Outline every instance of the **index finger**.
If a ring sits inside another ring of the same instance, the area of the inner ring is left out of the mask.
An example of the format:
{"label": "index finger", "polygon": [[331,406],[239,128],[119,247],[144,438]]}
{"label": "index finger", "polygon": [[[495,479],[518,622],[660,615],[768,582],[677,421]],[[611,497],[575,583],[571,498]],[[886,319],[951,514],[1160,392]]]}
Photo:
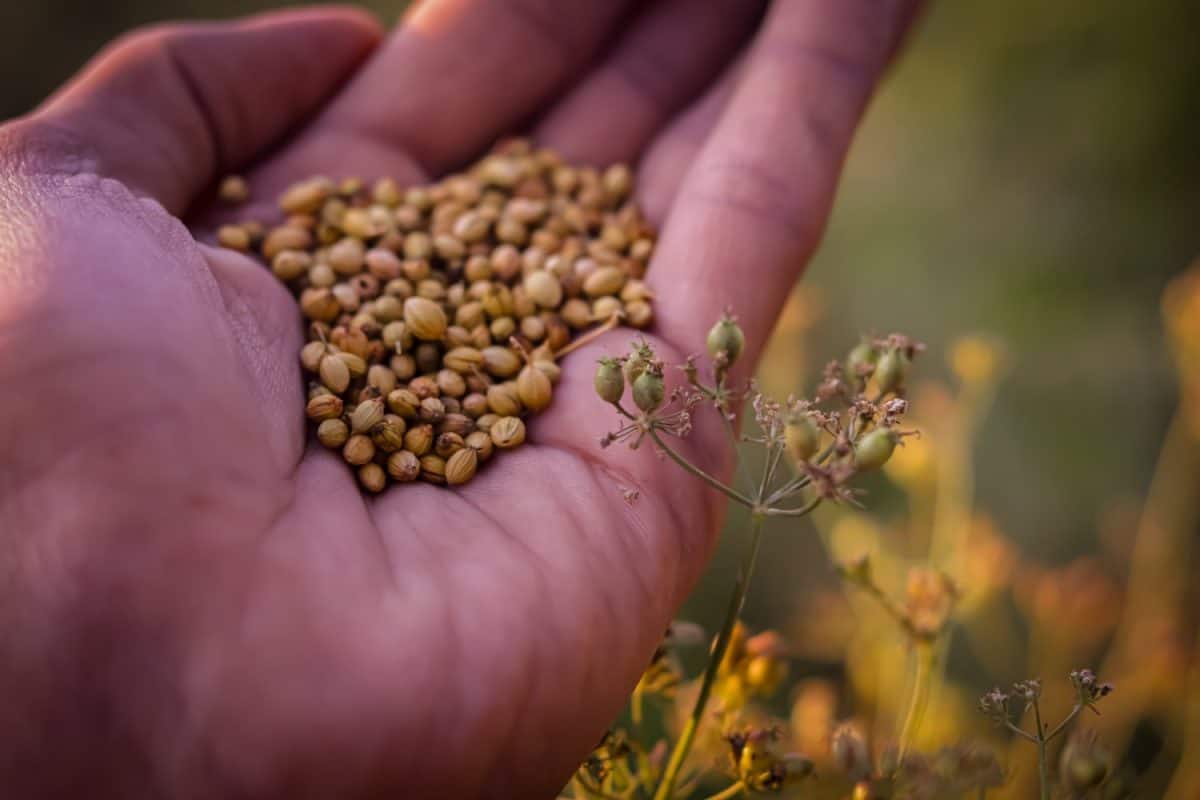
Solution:
{"label": "index finger", "polygon": [[[676,342],[701,342],[708,327],[728,305],[739,315],[747,343],[745,364],[754,362],[791,287],[819,242],[831,206],[841,168],[855,129],[869,98],[919,5],[918,0],[829,0],[776,3],[749,53],[735,89],[718,122],[686,174],[667,219],[647,282],[671,291],[659,291],[655,309],[661,331]],[[655,159],[657,150],[676,146],[668,137],[654,145],[646,158]]]}

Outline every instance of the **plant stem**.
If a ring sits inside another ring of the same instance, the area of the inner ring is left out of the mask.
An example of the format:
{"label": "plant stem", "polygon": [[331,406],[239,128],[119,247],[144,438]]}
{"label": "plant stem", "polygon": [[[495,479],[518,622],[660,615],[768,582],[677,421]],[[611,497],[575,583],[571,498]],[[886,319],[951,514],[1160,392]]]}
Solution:
{"label": "plant stem", "polygon": [[744,793],[746,787],[743,782],[739,781],[717,793],[710,796],[705,800],[727,800],[738,796]]}
{"label": "plant stem", "polygon": [[724,620],[705,671],[695,703],[683,730],[673,749],[663,776],[654,794],[654,800],[667,800],[671,798],[678,776],[691,747],[703,717],[719,667],[723,660],[731,639],[731,635],[743,605],[760,548],[763,526],[763,518],[755,514],[752,518],[751,539],[742,561]]}
{"label": "plant stem", "polygon": [[1047,742],[1052,740],[1063,731],[1078,714],[1082,710],[1083,706],[1077,703],[1063,720],[1051,731],[1047,734],[1045,738]]}
{"label": "plant stem", "polygon": [[897,765],[902,764],[912,739],[919,727],[928,698],[928,692],[933,663],[933,648],[931,642],[924,640],[916,640],[916,668],[910,701],[899,737]]}
{"label": "plant stem", "polygon": [[1033,707],[1035,717],[1039,772],[1040,792],[1041,800],[1050,800],[1050,788],[1048,772],[1046,740],[1045,731],[1040,712],[1040,706],[1038,700],[1034,698]]}
{"label": "plant stem", "polygon": [[720,481],[703,470],[695,466],[668,446],[652,427],[647,431],[652,439],[660,449],[681,467],[695,476],[703,480],[711,486],[724,494],[731,499],[750,508],[754,507],[754,502],[748,498]]}

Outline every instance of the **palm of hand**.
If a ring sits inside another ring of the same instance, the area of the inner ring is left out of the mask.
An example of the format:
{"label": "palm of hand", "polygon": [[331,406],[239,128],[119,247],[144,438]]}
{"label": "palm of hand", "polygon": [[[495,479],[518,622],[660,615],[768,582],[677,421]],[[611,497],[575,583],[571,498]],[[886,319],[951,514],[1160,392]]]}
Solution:
{"label": "palm of hand", "polygon": [[[354,796],[401,788],[407,796],[537,796],[553,790],[616,710],[708,552],[721,508],[713,496],[645,449],[599,452],[596,441],[613,420],[591,392],[594,357],[623,348],[628,337],[615,332],[566,360],[553,407],[531,424],[531,445],[501,457],[461,491],[412,484],[366,500],[339,459],[305,442],[297,359],[300,337],[293,301],[267,272],[240,255],[198,244],[177,214],[201,237],[213,218],[211,209],[184,213],[220,158],[246,159],[312,109],[372,41],[362,24],[342,15],[285,18],[253,29],[138,41],[115,54],[38,117],[9,130],[16,188],[0,204],[36,234],[0,237],[0,255],[34,265],[0,277],[23,306],[0,304],[5,372],[27,383],[0,390],[14,462],[0,508],[15,530],[51,530],[19,541],[12,557],[28,583],[66,587],[48,615],[75,636],[70,655],[100,667],[75,687],[93,702],[65,747],[84,746],[107,725],[116,730],[98,767],[116,797],[195,786],[218,794]],[[680,31],[710,45],[653,96],[622,94],[602,65],[551,104],[535,77],[516,85],[509,103],[552,108],[537,128],[539,138],[587,160],[643,158],[642,199],[667,226],[650,280],[661,291],[658,350],[669,361],[701,345],[703,331],[727,302],[756,314],[746,325],[752,349],[761,342],[798,261],[813,246],[836,168],[868,85],[847,84],[839,101],[797,109],[796,120],[757,110],[782,70],[832,68],[810,42],[783,60],[783,37],[813,28],[814,20],[777,10],[739,74],[717,73],[755,22],[752,14],[721,30],[704,12]],[[423,177],[416,164],[441,167],[477,151],[504,124],[500,109],[479,108],[480,128],[415,143],[404,124],[384,142],[366,111],[383,70],[394,76],[405,58],[428,68],[451,45],[399,37],[286,147],[253,167],[256,188],[318,171]],[[280,100],[275,119],[247,121],[236,114],[265,97],[204,72],[218,51],[242,69],[263,68],[261,49],[319,37],[333,55],[308,87]],[[112,115],[132,84],[150,88],[151,114],[175,120],[196,96],[208,136],[169,122],[145,137],[90,122]],[[688,443],[695,461],[719,471],[727,456],[720,429],[701,426]],[[628,113],[613,138],[596,141],[594,108],[607,102]],[[779,169],[806,169],[813,186],[787,195]],[[786,147],[807,119],[830,127],[803,147]],[[395,95],[412,104],[433,102],[416,84]],[[730,253],[745,259],[746,278],[727,274]],[[466,36],[485,20],[443,30],[440,37]],[[612,12],[598,4],[591,22],[603,33]],[[62,160],[60,152],[94,153],[85,166]],[[612,54],[618,68],[647,45]],[[208,155],[207,167],[188,162],[187,147]],[[639,490],[637,504],[624,502],[621,488]],[[143,753],[140,765],[127,769],[129,750]],[[65,772],[45,785],[83,780]]]}

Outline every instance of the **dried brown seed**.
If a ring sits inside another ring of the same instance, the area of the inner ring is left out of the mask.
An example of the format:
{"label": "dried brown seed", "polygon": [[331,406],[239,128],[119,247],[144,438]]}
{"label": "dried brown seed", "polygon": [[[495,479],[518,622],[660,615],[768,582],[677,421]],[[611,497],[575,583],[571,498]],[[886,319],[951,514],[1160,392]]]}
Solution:
{"label": "dried brown seed", "polygon": [[330,449],[337,449],[343,446],[349,438],[349,429],[346,423],[340,419],[324,419],[318,427],[317,434],[319,442],[324,446]]}
{"label": "dried brown seed", "polygon": [[433,425],[421,424],[408,429],[404,437],[404,448],[418,456],[424,455],[429,452],[433,445],[434,439]]}
{"label": "dried brown seed", "polygon": [[244,178],[238,175],[228,175],[219,183],[218,196],[223,203],[230,205],[242,205],[249,199],[250,193],[249,186]]}
{"label": "dried brown seed", "polygon": [[279,207],[287,213],[305,213],[310,214],[316,212],[333,191],[332,182],[325,178],[315,178],[291,185],[281,196],[279,200]]}
{"label": "dried brown seed", "polygon": [[534,360],[533,364],[536,369],[543,374],[550,380],[551,384],[557,384],[561,377],[561,367],[553,360],[543,358],[539,358]]}
{"label": "dried brown seed", "polygon": [[397,379],[395,374],[389,367],[379,364],[373,364],[368,368],[367,377],[367,383],[379,390],[381,394],[386,396],[396,389],[397,383]]}
{"label": "dried brown seed", "polygon": [[351,376],[350,371],[345,361],[336,354],[329,354],[322,357],[319,364],[318,373],[322,383],[332,391],[339,394],[348,388]]}
{"label": "dried brown seed", "polygon": [[397,376],[398,380],[403,381],[411,379],[416,373],[416,365],[414,357],[408,354],[400,354],[392,357],[389,361],[389,365],[392,370]]}
{"label": "dried brown seed", "polygon": [[307,288],[300,294],[299,303],[303,315],[311,320],[330,322],[334,321],[342,311],[340,304],[328,288]]}
{"label": "dried brown seed", "polygon": [[376,493],[383,491],[387,483],[387,477],[382,467],[377,464],[372,463],[368,463],[359,468],[358,474],[358,478],[361,485],[369,492]]}
{"label": "dried brown seed", "polygon": [[643,300],[636,300],[625,304],[625,310],[626,320],[629,325],[638,329],[646,329],[653,323],[653,313],[652,306],[647,302]]}
{"label": "dried brown seed", "polygon": [[493,413],[502,416],[514,416],[520,413],[522,409],[521,404],[515,385],[509,384],[497,384],[489,388],[486,395],[489,407]]}
{"label": "dried brown seed", "polygon": [[306,414],[309,419],[317,422],[339,418],[343,410],[343,401],[335,394],[321,394],[311,398],[306,405]]}
{"label": "dried brown seed", "polygon": [[283,250],[274,257],[271,266],[273,274],[279,279],[286,282],[298,279],[307,274],[313,265],[313,258],[308,252],[297,250]]}
{"label": "dried brown seed", "polygon": [[459,485],[464,484],[473,478],[476,472],[478,461],[478,453],[470,447],[463,447],[455,452],[447,459],[444,470],[444,475],[448,485]]}
{"label": "dried brown seed", "polygon": [[249,250],[252,245],[252,238],[249,232],[241,225],[223,225],[218,228],[216,238],[219,245],[226,248],[244,252]]}
{"label": "dried brown seed", "polygon": [[443,361],[446,367],[458,373],[468,374],[485,363],[485,357],[481,351],[473,347],[457,347],[445,353]]}
{"label": "dried brown seed", "polygon": [[436,376],[436,381],[442,396],[457,398],[463,396],[466,392],[466,385],[463,376],[458,372],[451,369],[441,369]]}
{"label": "dried brown seed", "polygon": [[400,278],[402,271],[402,263],[398,256],[390,250],[380,247],[375,247],[365,253],[364,258],[365,267],[369,273],[382,281],[390,281]]}
{"label": "dried brown seed", "polygon": [[368,433],[379,423],[383,420],[385,409],[384,401],[378,398],[375,398],[359,403],[350,414],[349,419],[351,429],[354,434]]}
{"label": "dried brown seed", "polygon": [[362,434],[350,435],[343,448],[343,458],[349,463],[356,466],[362,465],[371,461],[375,453],[375,447],[370,437]]}
{"label": "dried brown seed", "polygon": [[386,398],[386,405],[391,412],[406,420],[414,420],[421,400],[411,391],[407,389],[396,389],[388,394]]}
{"label": "dried brown seed", "polygon": [[403,450],[390,454],[387,460],[387,472],[395,481],[403,483],[414,481],[420,474],[421,468],[418,456],[408,450]]}
{"label": "dried brown seed", "polygon": [[523,286],[529,298],[541,308],[556,308],[561,304],[563,297],[562,285],[558,278],[546,271],[540,269],[528,273],[523,282]]}
{"label": "dried brown seed", "polygon": [[483,462],[488,460],[494,451],[494,444],[488,432],[477,430],[468,434],[465,438],[465,443],[467,447],[476,451],[479,457],[479,461]]}
{"label": "dried brown seed", "polygon": [[418,417],[421,421],[431,423],[440,421],[445,416],[445,407],[441,400],[437,397],[427,397],[422,400],[418,409]]}
{"label": "dried brown seed", "polygon": [[345,276],[354,275],[362,271],[365,261],[365,246],[359,238],[346,237],[338,241],[328,251],[328,262],[335,272]]}
{"label": "dried brown seed", "polygon": [[364,358],[355,353],[344,351],[336,354],[336,357],[344,362],[352,378],[357,378],[362,377],[366,374],[367,368],[367,364]]}
{"label": "dried brown seed", "polygon": [[271,262],[279,252],[285,250],[307,250],[311,248],[313,243],[312,233],[304,228],[292,225],[285,225],[274,228],[266,234],[261,246],[261,251],[264,258]]}
{"label": "dried brown seed", "polygon": [[508,378],[518,373],[521,367],[521,360],[517,353],[509,347],[493,346],[482,349],[481,358],[484,369],[489,373],[500,378]]}
{"label": "dried brown seed", "polygon": [[464,436],[471,432],[476,428],[472,418],[460,412],[448,412],[440,422],[437,427],[438,433],[444,433],[449,432],[458,434]]}
{"label": "dried brown seed", "polygon": [[594,270],[585,279],[583,285],[583,292],[591,297],[597,297],[617,294],[623,287],[627,276],[619,267],[611,266],[602,266]]}
{"label": "dried brown seed", "polygon": [[373,426],[370,432],[371,439],[378,449],[385,453],[393,453],[404,448],[404,436],[406,432],[406,427],[404,421],[396,415],[387,415],[382,421]]}
{"label": "dried brown seed", "polygon": [[411,380],[408,388],[421,400],[432,397],[436,397],[440,394],[440,390],[435,380],[427,375],[422,375]]}
{"label": "dried brown seed", "polygon": [[434,447],[434,451],[438,456],[448,459],[452,454],[466,446],[462,435],[452,432],[446,432],[438,435],[435,440]]}
{"label": "dried brown seed", "polygon": [[530,364],[523,368],[517,378],[517,393],[522,404],[531,411],[538,412],[543,410],[549,406],[552,398],[553,391],[550,379],[534,365]]}
{"label": "dried brown seed", "polygon": [[321,358],[325,356],[328,350],[327,346],[323,342],[317,341],[312,341],[305,344],[301,351],[300,356],[302,366],[307,372],[316,373],[319,368]]}
{"label": "dried brown seed", "polygon": [[439,341],[446,332],[447,322],[445,311],[435,302],[421,297],[411,297],[404,301],[403,313],[405,322],[410,332],[417,338],[428,341]]}
{"label": "dried brown seed", "polygon": [[525,441],[525,426],[520,418],[513,416],[503,416],[494,423],[489,430],[489,434],[495,446],[501,449],[508,449],[518,446]]}
{"label": "dried brown seed", "polygon": [[488,402],[485,394],[477,392],[472,392],[462,399],[462,408],[465,415],[473,419],[477,418],[488,412]]}
{"label": "dried brown seed", "polygon": [[420,475],[421,479],[430,483],[441,485],[445,483],[445,460],[433,454],[428,454],[420,458],[420,464],[421,470]]}

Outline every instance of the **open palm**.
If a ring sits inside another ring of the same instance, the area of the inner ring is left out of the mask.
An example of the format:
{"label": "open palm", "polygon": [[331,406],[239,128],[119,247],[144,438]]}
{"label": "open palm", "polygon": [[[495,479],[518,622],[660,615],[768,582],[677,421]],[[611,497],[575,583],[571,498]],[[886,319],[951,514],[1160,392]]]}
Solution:
{"label": "open palm", "polygon": [[[414,484],[365,499],[344,463],[304,438],[299,315],[286,291],[249,258],[202,244],[219,214],[204,199],[219,174],[245,169],[258,198],[269,199],[289,180],[317,173],[423,181],[469,160],[502,134],[525,130],[574,161],[639,161],[641,201],[663,234],[647,280],[656,291],[658,348],[668,358],[701,348],[705,329],[727,304],[741,315],[751,363],[823,226],[841,161],[860,113],[911,14],[910,2],[783,0],[766,9],[749,0],[572,3],[460,0],[421,4],[384,44],[370,21],[347,10],[282,13],[235,24],[152,29],[115,45],[37,113],[0,128],[0,689],[0,783],[24,796],[201,797],[549,797],[615,714],[709,553],[722,508],[717,498],[645,449],[598,451],[597,438],[614,423],[590,390],[595,358],[626,346],[618,331],[566,359],[554,406],[531,423],[531,445],[504,455],[459,491]],[[719,431],[700,426],[684,446],[698,462],[720,472],[729,456]]]}

